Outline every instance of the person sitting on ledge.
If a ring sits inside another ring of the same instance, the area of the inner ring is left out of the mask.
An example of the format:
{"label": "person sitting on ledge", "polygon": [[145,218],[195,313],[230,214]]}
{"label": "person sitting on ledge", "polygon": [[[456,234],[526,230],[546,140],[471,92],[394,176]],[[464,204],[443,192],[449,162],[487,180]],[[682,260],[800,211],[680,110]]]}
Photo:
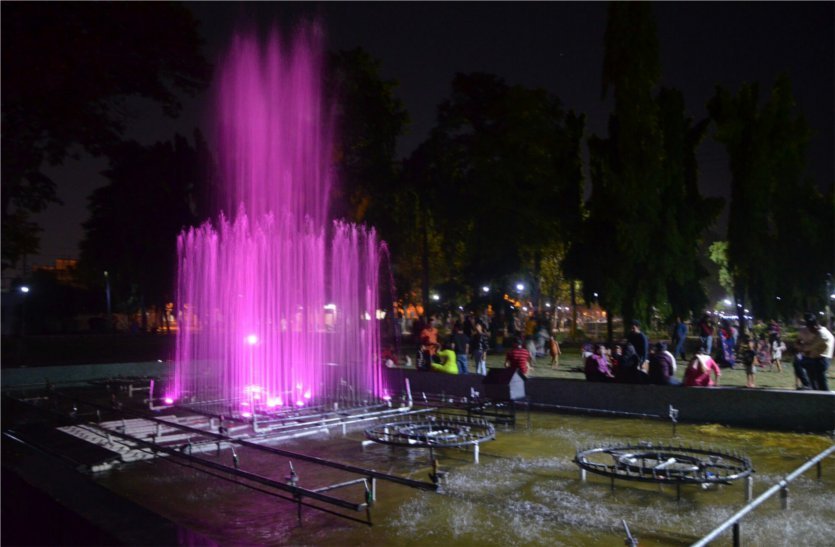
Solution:
{"label": "person sitting on ledge", "polygon": [[611,367],[605,355],[605,345],[599,344],[594,347],[594,353],[586,358],[584,370],[587,381],[596,382],[612,382],[614,378]]}
{"label": "person sitting on ledge", "polygon": [[451,348],[449,343],[445,343],[442,350],[438,351],[436,355],[439,362],[437,362],[433,359],[430,365],[432,371],[448,374],[458,374],[459,370],[455,353]]}
{"label": "person sitting on ledge", "polygon": [[680,385],[681,382],[675,378],[674,357],[668,352],[666,343],[660,342],[655,344],[654,351],[650,357],[649,364],[649,382],[658,385]]}
{"label": "person sitting on ledge", "polygon": [[[710,387],[718,384],[721,372],[717,364],[707,353],[707,348],[702,347],[689,363],[684,375],[684,385],[688,387]],[[715,383],[711,378],[711,372],[713,372]]]}
{"label": "person sitting on ledge", "polygon": [[533,369],[531,362],[531,356],[529,351],[523,347],[524,342],[521,337],[517,337],[514,341],[513,348],[507,352],[504,366],[507,368],[518,369],[522,377],[526,379]]}
{"label": "person sitting on ledge", "polygon": [[641,368],[642,364],[641,359],[637,353],[633,344],[627,343],[624,348],[623,354],[620,358],[618,366],[615,371],[615,381],[619,383],[642,384],[648,383],[648,376]]}

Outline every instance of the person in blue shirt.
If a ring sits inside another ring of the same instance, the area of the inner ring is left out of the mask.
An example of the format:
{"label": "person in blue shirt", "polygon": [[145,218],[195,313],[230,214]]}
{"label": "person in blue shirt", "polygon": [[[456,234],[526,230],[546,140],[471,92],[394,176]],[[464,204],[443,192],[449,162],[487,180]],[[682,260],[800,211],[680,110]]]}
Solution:
{"label": "person in blue shirt", "polygon": [[676,317],[676,322],[673,334],[673,341],[675,345],[674,356],[682,359],[686,358],[684,347],[688,331],[687,324],[682,321],[681,317]]}

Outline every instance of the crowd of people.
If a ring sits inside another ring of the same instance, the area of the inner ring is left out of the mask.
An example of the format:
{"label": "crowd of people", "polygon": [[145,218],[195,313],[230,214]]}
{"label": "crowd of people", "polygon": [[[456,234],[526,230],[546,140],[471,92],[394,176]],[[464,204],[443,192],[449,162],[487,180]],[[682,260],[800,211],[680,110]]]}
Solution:
{"label": "crowd of people", "polygon": [[[588,381],[708,387],[718,385],[722,374],[720,364],[734,370],[740,363],[746,372],[746,387],[756,387],[756,373],[765,370],[783,372],[782,356],[788,349],[782,338],[781,328],[778,322],[772,321],[758,333],[754,330],[740,341],[738,325],[722,318],[717,329],[710,316],[705,314],[696,325],[700,343],[699,349],[687,361],[684,344],[688,332],[687,325],[678,317],[670,335],[675,351],[670,352],[665,342],[659,342],[651,346],[638,321],[633,321],[624,344],[619,344],[610,349],[602,344],[583,346],[584,373]],[[819,323],[815,314],[807,313],[804,317],[804,326],[799,332],[793,365],[797,389],[829,391],[826,374],[832,358],[835,338],[827,328]],[[681,380],[677,379],[678,358],[686,363]],[[718,338],[718,346],[712,352],[714,338]]]}
{"label": "crowd of people", "polygon": [[497,338],[488,325],[493,324],[495,329],[496,322],[488,319],[486,315],[477,317],[473,314],[461,314],[452,326],[452,335],[441,341],[436,317],[432,316],[427,321],[421,321],[415,331],[417,335],[416,369],[450,374],[469,374],[471,362],[476,374],[487,375],[486,357],[493,341],[499,340],[500,347],[509,332],[512,342],[505,356],[505,367],[517,369],[526,378],[532,374],[538,358],[549,357],[551,368],[558,368],[561,351],[558,341],[551,333],[550,316],[539,318],[532,314],[526,318],[519,314],[514,315],[511,327],[501,327],[501,335]]}
{"label": "crowd of people", "polygon": [[[789,349],[783,339],[781,325],[776,321],[749,326],[749,334],[741,336],[738,322],[721,317],[716,325],[710,314],[704,314],[693,327],[699,341],[698,349],[688,357],[686,344],[691,329],[678,317],[670,332],[670,346],[664,340],[651,344],[639,321],[632,321],[626,339],[609,347],[603,344],[585,344],[582,349],[583,372],[588,381],[603,382],[707,387],[719,385],[723,368],[745,368],[747,387],[756,387],[756,374],[763,370],[783,372],[783,356]],[[524,315],[520,313],[509,318],[506,324],[497,325],[494,317],[461,314],[451,327],[451,335],[441,340],[435,316],[420,322],[415,331],[417,345],[416,369],[450,374],[487,373],[486,357],[489,351],[506,351],[498,346],[506,339],[512,340],[504,356],[504,367],[516,369],[526,378],[533,374],[540,358],[549,358],[551,367],[557,369],[562,352],[549,316]],[[804,317],[804,325],[791,349],[794,356],[792,364],[797,389],[830,391],[826,374],[832,357],[835,338],[827,328],[819,323],[815,314],[807,313]],[[502,336],[497,338],[495,331],[500,329]]]}

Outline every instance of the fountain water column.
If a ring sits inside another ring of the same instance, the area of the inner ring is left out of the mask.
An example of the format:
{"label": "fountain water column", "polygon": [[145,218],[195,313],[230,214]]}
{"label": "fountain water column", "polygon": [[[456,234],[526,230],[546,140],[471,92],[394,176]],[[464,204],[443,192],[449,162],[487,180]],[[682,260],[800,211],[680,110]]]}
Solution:
{"label": "fountain water column", "polygon": [[332,178],[333,124],[322,90],[322,32],[314,25],[301,28],[287,53],[274,32],[263,48],[253,36],[236,36],[229,54],[220,65],[218,90],[220,159],[224,181],[223,201],[228,211],[237,212],[233,220],[222,215],[214,222],[184,231],[178,240],[178,301],[183,312],[178,333],[174,395],[192,401],[232,401],[241,417],[253,417],[257,410],[306,405],[335,396],[340,386],[348,386],[356,403],[383,396],[380,339],[377,316],[381,249],[375,231],[343,222],[329,223],[327,215]]}

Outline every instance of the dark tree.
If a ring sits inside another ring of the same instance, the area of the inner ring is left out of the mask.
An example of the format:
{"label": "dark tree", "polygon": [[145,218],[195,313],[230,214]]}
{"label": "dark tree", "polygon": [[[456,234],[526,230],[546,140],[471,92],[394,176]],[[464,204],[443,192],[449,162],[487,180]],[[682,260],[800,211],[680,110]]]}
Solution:
{"label": "dark tree", "polygon": [[100,286],[103,282],[103,271],[109,272],[115,310],[126,312],[144,311],[150,305],[161,307],[174,298],[177,236],[183,228],[204,220],[197,217],[200,198],[207,178],[205,158],[208,154],[205,143],[197,132],[194,147],[178,134],[173,141],[145,147],[133,142],[124,143],[111,153],[111,168],[103,173],[111,180],[108,185],[94,191],[90,198],[90,219],[84,223],[85,236],[81,244],[81,267],[91,286]]}
{"label": "dark tree", "polygon": [[579,144],[584,124],[583,118],[564,111],[558,99],[543,90],[508,85],[498,77],[487,74],[457,74],[453,82],[451,98],[439,106],[437,127],[407,165],[422,172],[419,192],[426,207],[425,215],[442,235],[443,267],[433,278],[435,285],[444,285],[466,303],[486,281],[507,282],[511,276],[526,273],[533,282],[536,299],[544,250],[569,238],[568,229],[579,212],[582,178],[579,157]]}
{"label": "dark tree", "polygon": [[813,302],[819,305],[826,273],[831,273],[833,244],[832,201],[826,199],[806,175],[806,155],[811,133],[793,98],[789,77],[781,75],[776,82],[768,99],[761,105],[758,84],[746,84],[734,95],[719,86],[707,106],[717,128],[715,138],[725,146],[729,157],[732,183],[728,230],[728,260],[739,308],[749,305],[757,317],[770,318],[779,312],[786,316],[800,309],[809,309]]}
{"label": "dark tree", "polygon": [[4,267],[16,263],[22,255],[36,249],[37,233],[27,216],[57,202],[55,184],[41,171],[45,165],[60,165],[67,157],[84,151],[95,156],[110,154],[122,139],[126,120],[125,101],[131,97],[141,97],[159,104],[167,115],[174,116],[180,111],[179,93],[192,94],[205,86],[211,69],[201,54],[197,23],[185,5],[165,2],[53,2],[49,3],[11,2],[2,5],[2,112],[3,134],[2,161],[2,230]]}
{"label": "dark tree", "polygon": [[700,248],[705,233],[718,214],[721,203],[701,197],[698,192],[695,150],[704,135],[706,121],[695,125],[686,116],[681,94],[673,90],[655,90],[660,74],[659,51],[650,4],[612,2],[609,8],[603,76],[603,93],[614,90],[614,112],[610,118],[608,138],[593,136],[589,141],[592,192],[582,233],[571,245],[564,264],[569,275],[582,279],[585,300],[592,301],[595,292],[596,300],[608,311],[610,339],[612,311],[623,315],[625,325],[633,318],[648,320],[654,307],[669,302],[672,312],[684,315],[687,310],[695,310],[706,301],[700,282],[707,272],[700,262]]}
{"label": "dark tree", "polygon": [[395,161],[397,138],[403,134],[408,124],[408,115],[402,103],[394,94],[398,82],[383,80],[379,74],[379,62],[362,49],[330,53],[327,87],[336,109],[338,185],[332,209],[337,217],[346,217],[355,222],[368,222],[385,233],[390,231],[392,223],[390,197],[395,188],[398,174]]}

